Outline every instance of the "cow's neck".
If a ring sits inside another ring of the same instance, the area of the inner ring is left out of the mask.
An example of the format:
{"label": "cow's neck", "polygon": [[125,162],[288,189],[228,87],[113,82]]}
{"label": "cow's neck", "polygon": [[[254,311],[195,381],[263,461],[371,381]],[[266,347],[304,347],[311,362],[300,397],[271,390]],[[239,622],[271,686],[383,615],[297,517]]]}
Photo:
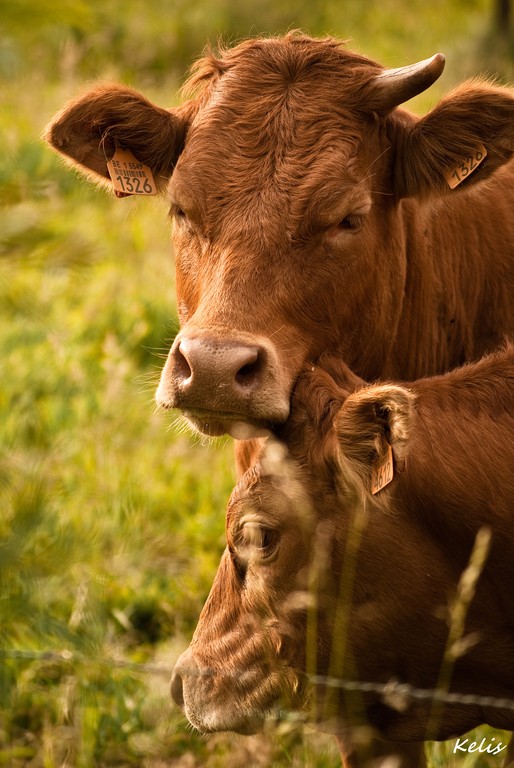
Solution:
{"label": "cow's neck", "polygon": [[[400,210],[404,225],[407,268],[404,297],[396,337],[381,375],[411,379],[443,372],[480,356],[498,345],[514,326],[514,309],[512,299],[511,259],[514,248],[514,226],[509,224],[509,215],[503,214],[489,189],[481,193],[462,193],[453,199],[449,196],[440,202],[421,204],[405,200]],[[514,205],[514,190],[510,200],[501,200],[502,208]],[[498,328],[498,315],[506,317],[503,328]],[[503,236],[504,246],[498,249],[498,236]]]}

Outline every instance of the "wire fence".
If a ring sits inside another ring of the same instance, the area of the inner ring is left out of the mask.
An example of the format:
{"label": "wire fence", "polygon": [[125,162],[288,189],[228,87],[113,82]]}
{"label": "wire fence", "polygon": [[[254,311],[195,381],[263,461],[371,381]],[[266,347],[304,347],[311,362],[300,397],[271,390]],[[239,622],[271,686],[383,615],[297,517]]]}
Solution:
{"label": "wire fence", "polygon": [[[377,694],[397,709],[405,708],[410,700],[429,703],[456,704],[467,706],[478,706],[483,708],[514,711],[514,699],[484,695],[469,694],[433,689],[424,689],[394,680],[384,683],[351,680],[322,675],[303,674],[312,685],[366,694]],[[169,666],[139,663],[111,658],[92,658],[69,650],[57,651],[34,651],[14,650],[0,650],[0,658],[24,661],[45,661],[57,663],[79,663],[85,665],[100,664],[110,668],[122,669],[133,673],[171,678],[172,670]],[[199,670],[195,668],[186,672],[193,676],[219,676],[241,678],[242,670],[225,670],[209,669]]]}

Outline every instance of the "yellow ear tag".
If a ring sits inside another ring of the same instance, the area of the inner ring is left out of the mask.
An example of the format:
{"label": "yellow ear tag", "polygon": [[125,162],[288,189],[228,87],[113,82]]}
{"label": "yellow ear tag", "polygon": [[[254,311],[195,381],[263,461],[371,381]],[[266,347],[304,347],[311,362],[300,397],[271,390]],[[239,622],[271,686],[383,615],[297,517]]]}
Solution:
{"label": "yellow ear tag", "polygon": [[393,480],[394,472],[392,446],[388,443],[386,445],[385,452],[376,459],[372,466],[371,485],[371,491],[374,496],[376,494]]}
{"label": "yellow ear tag", "polygon": [[122,197],[130,195],[157,195],[157,190],[151,169],[136,159],[132,153],[128,150],[117,148],[112,159],[106,163],[113,185],[114,192],[118,197]]}
{"label": "yellow ear tag", "polygon": [[487,155],[487,151],[483,145],[479,145],[475,150],[470,152],[456,167],[445,171],[445,177],[447,182],[451,189],[455,188],[465,180],[470,175],[474,172],[483,161]]}

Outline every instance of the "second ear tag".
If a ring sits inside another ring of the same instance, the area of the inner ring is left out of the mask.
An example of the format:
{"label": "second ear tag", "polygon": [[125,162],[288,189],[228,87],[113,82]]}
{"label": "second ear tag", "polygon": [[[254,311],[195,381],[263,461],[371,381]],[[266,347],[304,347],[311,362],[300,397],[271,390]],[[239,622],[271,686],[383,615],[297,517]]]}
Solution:
{"label": "second ear tag", "polygon": [[391,445],[389,443],[385,443],[384,451],[378,456],[372,467],[371,486],[371,491],[374,496],[376,494],[393,480],[394,472],[393,454]]}
{"label": "second ear tag", "polygon": [[479,145],[465,157],[462,160],[455,168],[448,169],[445,173],[446,180],[451,189],[455,188],[465,180],[470,175],[474,172],[483,161],[487,155],[487,151],[483,145]]}

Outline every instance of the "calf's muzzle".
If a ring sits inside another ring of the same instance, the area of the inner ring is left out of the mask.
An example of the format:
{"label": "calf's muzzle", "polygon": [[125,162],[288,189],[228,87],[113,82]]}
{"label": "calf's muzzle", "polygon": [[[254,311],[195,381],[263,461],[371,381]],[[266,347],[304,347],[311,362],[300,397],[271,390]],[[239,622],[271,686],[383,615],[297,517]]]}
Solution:
{"label": "calf's muzzle", "polygon": [[172,699],[179,707],[184,708],[183,676],[185,671],[187,670],[191,671],[195,666],[190,653],[187,649],[179,658],[173,670],[170,685],[170,691]]}
{"label": "calf's muzzle", "polygon": [[225,668],[201,668],[190,647],[178,659],[172,673],[170,684],[170,691],[173,701],[181,708],[191,724],[199,731],[205,733],[220,731],[232,731],[248,735],[261,730],[264,722],[264,715],[260,712],[248,713],[247,708],[241,700],[241,692],[238,688],[241,684],[241,676]]}

